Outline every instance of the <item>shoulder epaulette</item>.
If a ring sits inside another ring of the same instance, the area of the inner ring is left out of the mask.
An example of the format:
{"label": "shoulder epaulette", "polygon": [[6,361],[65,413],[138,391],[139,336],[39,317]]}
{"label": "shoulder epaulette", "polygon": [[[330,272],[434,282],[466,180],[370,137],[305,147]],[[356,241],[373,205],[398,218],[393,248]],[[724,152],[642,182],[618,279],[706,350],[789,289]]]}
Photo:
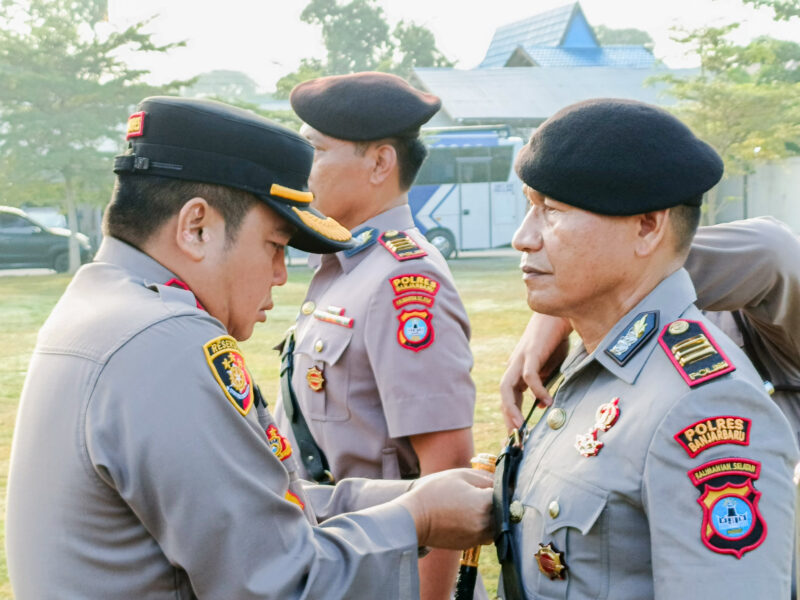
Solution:
{"label": "shoulder epaulette", "polygon": [[423,257],[427,255],[426,251],[417,245],[417,243],[405,232],[394,230],[388,230],[381,234],[378,238],[382,246],[388,250],[398,261],[410,260]]}
{"label": "shoulder epaulette", "polygon": [[344,255],[348,258],[372,246],[377,242],[377,237],[378,229],[373,227],[365,227],[353,233],[353,239],[358,243],[354,247],[344,251]]}
{"label": "shoulder epaulette", "polygon": [[693,387],[735,370],[735,366],[719,347],[705,328],[700,322],[683,319],[679,319],[667,325],[662,331],[658,341],[672,363],[689,386]]}

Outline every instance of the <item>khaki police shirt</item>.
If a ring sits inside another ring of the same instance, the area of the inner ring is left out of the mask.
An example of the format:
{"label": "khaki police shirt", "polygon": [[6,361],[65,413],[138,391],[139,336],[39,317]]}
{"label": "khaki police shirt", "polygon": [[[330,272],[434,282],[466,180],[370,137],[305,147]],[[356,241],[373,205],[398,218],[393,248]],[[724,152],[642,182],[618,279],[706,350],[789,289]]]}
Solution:
{"label": "khaki police shirt", "polygon": [[[789,598],[794,514],[792,470],[799,453],[785,417],[763,390],[760,379],[741,351],[694,308],[694,291],[687,272],[681,269],[663,281],[616,325],[590,356],[580,345],[563,364],[565,378],[554,399],[554,403],[527,438],[515,496],[524,509],[520,523],[512,526],[526,598],[542,599],[674,600],[678,598],[733,599]],[[659,342],[660,332],[677,319],[701,322],[718,349],[736,369],[691,388]],[[595,455],[583,456],[575,446],[579,436],[593,436],[602,446]],[[657,324],[650,330],[636,327],[642,312],[657,312]],[[605,350],[633,348],[627,362],[620,366]],[[597,428],[615,401],[620,413],[607,429]],[[563,410],[564,424],[550,415]],[[720,530],[731,539],[721,539]]]}
{"label": "khaki police shirt", "polygon": [[[333,488],[301,484],[293,470],[291,452],[263,405],[237,404],[229,393],[246,391],[253,382],[221,323],[197,307],[193,294],[165,284],[175,276],[154,260],[118,240],[106,238],[94,262],[80,269],[40,332],[22,394],[12,450],[7,504],[6,537],[8,571],[16,599],[113,598],[162,599],[417,598],[417,542],[413,520],[405,509],[392,503],[369,507],[395,497],[409,486],[404,482],[349,480]],[[207,359],[206,347],[226,349],[217,359],[230,368],[230,379]]]}
{"label": "khaki police shirt", "polygon": [[[800,386],[800,239],[782,223],[770,217],[761,217],[746,220],[700,228],[694,240],[686,266],[697,288],[698,306],[716,312],[706,315],[740,346],[744,347],[744,337],[728,311],[739,310],[752,345],[751,351],[763,366],[770,382],[776,385]],[[783,410],[794,430],[796,440],[800,441],[800,392],[776,391],[772,398]]]}
{"label": "khaki police shirt", "polygon": [[[473,363],[469,342],[470,330],[467,316],[446,263],[439,252],[415,229],[408,204],[386,211],[353,230],[356,234],[365,227],[376,228],[375,237],[388,230],[405,231],[428,256],[400,262],[378,242],[348,257],[345,253],[310,257],[315,272],[296,323],[293,388],[312,435],[325,454],[335,479],[352,476],[391,479],[418,477],[419,463],[407,436],[472,426],[476,390],[469,373]],[[404,319],[415,313],[427,321],[429,345],[416,349],[400,343],[399,335]],[[292,432],[280,397],[274,414],[281,431]],[[352,327],[323,320],[316,312],[335,313],[352,320]]]}

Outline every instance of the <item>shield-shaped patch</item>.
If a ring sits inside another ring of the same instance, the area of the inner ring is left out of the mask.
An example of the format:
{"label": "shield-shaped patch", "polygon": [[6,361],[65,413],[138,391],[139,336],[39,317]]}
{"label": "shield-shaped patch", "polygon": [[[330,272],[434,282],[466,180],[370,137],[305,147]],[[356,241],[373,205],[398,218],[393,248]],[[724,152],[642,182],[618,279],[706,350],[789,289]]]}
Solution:
{"label": "shield-shaped patch", "polygon": [[229,400],[242,415],[247,415],[253,404],[253,388],[249,374],[246,368],[244,359],[234,338],[226,335],[211,340],[203,346],[205,356],[208,364],[216,380]]}

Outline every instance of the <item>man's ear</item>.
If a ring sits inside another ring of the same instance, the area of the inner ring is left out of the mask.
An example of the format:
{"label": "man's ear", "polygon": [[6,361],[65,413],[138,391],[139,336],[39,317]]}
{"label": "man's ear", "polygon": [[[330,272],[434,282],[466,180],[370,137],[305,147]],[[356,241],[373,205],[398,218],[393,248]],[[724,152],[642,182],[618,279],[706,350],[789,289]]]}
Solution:
{"label": "man's ear", "polygon": [[634,248],[635,254],[640,257],[644,257],[652,255],[655,250],[671,239],[669,232],[670,225],[669,214],[669,209],[661,209],[663,210],[653,211],[634,216],[636,229],[637,239]]}
{"label": "man's ear", "polygon": [[217,237],[224,237],[224,221],[219,213],[212,208],[203,197],[194,197],[186,202],[180,210],[177,217],[176,236],[176,244],[179,250],[191,260],[198,262],[205,258],[212,243],[217,241]]}
{"label": "man's ear", "polygon": [[370,183],[376,185],[380,185],[392,174],[397,163],[397,152],[391,144],[383,143],[372,147],[369,151],[374,162],[370,176]]}

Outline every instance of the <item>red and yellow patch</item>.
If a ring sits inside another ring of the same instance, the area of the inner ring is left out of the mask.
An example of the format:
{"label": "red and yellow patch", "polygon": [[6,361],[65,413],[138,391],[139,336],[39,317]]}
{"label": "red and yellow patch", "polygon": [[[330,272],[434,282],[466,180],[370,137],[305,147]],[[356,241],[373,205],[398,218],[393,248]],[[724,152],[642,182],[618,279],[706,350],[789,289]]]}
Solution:
{"label": "red and yellow patch", "polygon": [[126,140],[135,137],[141,137],[144,133],[145,112],[141,111],[133,114],[129,117],[128,122]]}
{"label": "red and yellow patch", "polygon": [[754,488],[754,481],[759,478],[761,463],[742,458],[727,458],[708,462],[688,472],[688,476],[701,494],[697,501],[702,508],[701,540],[710,550],[722,554],[732,554],[741,560],[743,554],[756,548],[767,538],[767,527],[759,511],[758,504],[761,493]]}
{"label": "red and yellow patch", "polygon": [[253,405],[254,394],[251,379],[245,365],[244,359],[238,347],[237,341],[228,334],[211,340],[203,346],[205,358],[217,382],[228,399],[241,415],[246,416]]}
{"label": "red and yellow patch", "polygon": [[416,242],[406,233],[402,231],[390,230],[381,234],[378,239],[382,246],[388,250],[398,261],[404,261],[423,257],[427,255],[426,251],[418,246]]}
{"label": "red and yellow patch", "polygon": [[421,310],[405,311],[404,309],[398,317],[400,324],[397,335],[398,341],[402,347],[418,352],[432,344],[435,336],[433,327],[431,323],[432,317],[431,313],[426,310]]}
{"label": "red and yellow patch", "polygon": [[289,490],[286,491],[285,498],[286,500],[298,506],[302,510],[304,510],[304,503],[300,500],[298,496]]}
{"label": "red and yellow patch", "polygon": [[420,292],[429,296],[435,296],[439,290],[440,286],[439,282],[425,275],[411,273],[400,275],[390,278],[389,282],[392,286],[395,295],[400,295],[412,292]]}
{"label": "red and yellow patch", "polygon": [[280,432],[274,424],[270,424],[266,431],[267,439],[273,453],[278,459],[282,461],[292,455],[292,449],[290,443]]}
{"label": "red and yellow patch", "polygon": [[317,366],[313,366],[308,369],[306,376],[307,381],[309,388],[316,392],[320,391],[324,388],[325,380],[324,376],[323,371],[316,367]]}
{"label": "red and yellow patch", "polygon": [[683,447],[692,459],[707,449],[717,445],[726,444],[749,445],[749,440],[751,424],[751,419],[735,416],[717,416],[698,421],[678,432],[674,437],[679,444]]}
{"label": "red and yellow patch", "polygon": [[719,347],[705,328],[701,322],[683,319],[679,319],[664,327],[658,341],[670,360],[683,378],[690,387],[696,386],[735,370],[735,366]]}

